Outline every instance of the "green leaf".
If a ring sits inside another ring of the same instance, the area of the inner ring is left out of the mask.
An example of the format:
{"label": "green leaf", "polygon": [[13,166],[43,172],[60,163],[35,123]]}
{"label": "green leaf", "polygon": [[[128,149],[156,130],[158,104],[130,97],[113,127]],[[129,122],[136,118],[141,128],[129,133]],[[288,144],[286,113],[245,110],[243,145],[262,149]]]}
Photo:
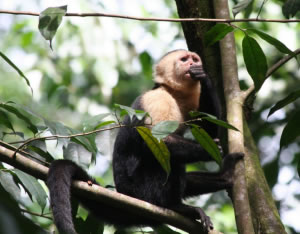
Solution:
{"label": "green leaf", "polygon": [[213,123],[222,127],[236,131],[240,131],[237,128],[224,121],[214,118],[208,117],[204,117],[201,119],[204,119]]}
{"label": "green leaf", "polygon": [[283,15],[287,18],[291,18],[295,16],[296,15],[299,10],[300,12],[300,1],[298,0],[286,0],[282,8]]}
{"label": "green leaf", "polygon": [[57,7],[50,7],[41,12],[39,18],[39,23],[38,27],[40,32],[45,39],[50,41],[50,46],[52,50],[52,48],[51,43],[53,38],[55,35],[58,28],[62,21],[63,16],[65,16],[67,11],[67,5],[63,6]]}
{"label": "green leaf", "polygon": [[247,29],[247,30],[252,32],[256,34],[261,38],[267,42],[272,45],[281,52],[287,54],[293,55],[294,54],[293,51],[292,51],[281,42],[275,38],[263,32],[256,29],[250,28],[252,29]]}
{"label": "green leaf", "polygon": [[195,118],[201,116],[199,117],[204,116],[205,116],[215,119],[217,119],[217,117],[213,115],[203,112],[197,111],[190,111],[189,114],[192,118]]}
{"label": "green leaf", "polygon": [[[60,122],[56,122],[45,119],[44,120],[45,125],[49,128],[49,129],[52,135],[69,136],[70,134],[70,132],[68,128],[61,123]],[[62,138],[57,140],[62,143],[65,148],[68,145],[69,141],[70,140],[66,138]]]}
{"label": "green leaf", "polygon": [[218,119],[216,116],[203,112],[195,111],[193,111],[189,112],[189,115],[194,118],[200,116],[205,116],[200,118],[211,122],[222,127],[233,130],[238,131],[239,131],[238,129],[226,122]]}
{"label": "green leaf", "polygon": [[16,132],[15,131],[12,124],[11,123],[8,116],[5,112],[0,110],[0,125],[3,125],[7,127],[7,128],[12,130],[12,132]]}
{"label": "green leaf", "polygon": [[32,145],[28,145],[27,148],[32,151],[43,157],[47,162],[49,162],[53,161],[54,158],[53,157],[49,152],[46,152],[40,148],[36,146]]}
{"label": "green leaf", "polygon": [[113,124],[117,122],[115,121],[106,121],[102,122],[95,127],[95,131],[97,129],[99,129],[107,125]]}
{"label": "green leaf", "polygon": [[164,138],[171,134],[172,133],[176,131],[179,126],[179,122],[177,121],[164,121],[160,122],[153,127],[151,131],[153,136],[159,140],[159,141]]}
{"label": "green leaf", "polygon": [[12,171],[1,171],[0,169],[0,183],[5,190],[16,200],[20,202],[21,200],[21,191],[19,187],[17,186],[15,178],[14,179],[15,175]]}
{"label": "green leaf", "polygon": [[171,170],[170,161],[170,153],[166,145],[162,140],[160,141],[159,141],[152,135],[150,130],[149,129],[145,127],[140,126],[136,128],[141,137],[142,137],[151,151],[162,167],[166,172],[169,177],[169,175]]}
{"label": "green leaf", "polygon": [[233,27],[226,24],[217,24],[210,29],[210,30],[205,33],[204,38],[204,43],[207,47],[212,45],[218,41],[222,39],[229,33],[233,31],[234,29]]}
{"label": "green leaf", "polygon": [[222,162],[222,158],[219,150],[217,145],[214,141],[208,134],[204,129],[198,127],[197,125],[191,124],[191,131],[196,140],[200,143],[200,144],[212,157],[220,166]]}
{"label": "green leaf", "polygon": [[232,8],[232,12],[234,16],[234,19],[236,15],[248,7],[253,1],[254,0],[243,0],[241,1]]}
{"label": "green leaf", "polygon": [[131,120],[135,116],[138,120],[142,120],[147,114],[147,112],[140,110],[136,110],[130,107],[118,104],[114,104],[114,107],[117,108],[118,108],[126,112],[126,114],[128,114]]}
{"label": "green leaf", "polygon": [[102,120],[107,117],[111,115],[110,113],[103,113],[105,114],[100,114],[92,117],[83,122],[83,131],[86,132],[92,131],[96,129],[98,125],[100,125]]}
{"label": "green leaf", "polygon": [[283,130],[280,141],[280,149],[287,146],[292,143],[296,140],[296,138],[300,136],[300,126],[299,122],[300,116],[300,111],[298,110],[289,120],[287,124]]}
{"label": "green leaf", "polygon": [[86,168],[88,169],[89,164],[90,165],[92,158],[92,154],[89,152],[83,149],[84,148],[80,145],[72,142],[68,144],[68,146],[63,148],[63,155],[64,159],[67,159],[77,163],[77,164],[82,165]]}
{"label": "green leaf", "polygon": [[300,97],[300,90],[298,90],[293,92],[292,92],[286,97],[275,104],[271,109],[268,115],[268,117],[278,110],[293,102]]}
{"label": "green leaf", "polygon": [[14,171],[23,185],[27,189],[25,190],[30,191],[31,195],[36,199],[42,210],[42,213],[46,205],[47,201],[47,195],[46,193],[39,182],[38,183],[37,179],[17,169],[14,169]]}
{"label": "green leaf", "polygon": [[[94,160],[98,151],[95,141],[96,135],[95,133],[89,135],[83,136],[72,137],[71,140],[72,141],[83,146],[84,148],[93,154],[93,156]],[[82,133],[77,130],[70,128],[68,128],[72,135]]]}
{"label": "green leaf", "polygon": [[246,35],[243,40],[242,44],[244,61],[248,72],[252,78],[254,82],[256,92],[260,89],[266,78],[267,69],[268,69],[266,58],[266,57],[263,51],[255,39],[247,35]]}
{"label": "green leaf", "polygon": [[31,122],[31,120],[22,113],[21,112],[20,110],[10,105],[4,103],[0,103],[0,108],[2,108],[11,113],[15,115],[20,119],[24,121],[28,124],[27,128],[33,132],[35,135],[38,131],[38,130],[36,126]]}
{"label": "green leaf", "polygon": [[31,89],[31,93],[33,94],[33,90],[28,79],[20,69],[6,56],[1,52],[0,51],[0,56],[12,67],[17,71],[19,75],[25,79],[25,81],[30,88]]}

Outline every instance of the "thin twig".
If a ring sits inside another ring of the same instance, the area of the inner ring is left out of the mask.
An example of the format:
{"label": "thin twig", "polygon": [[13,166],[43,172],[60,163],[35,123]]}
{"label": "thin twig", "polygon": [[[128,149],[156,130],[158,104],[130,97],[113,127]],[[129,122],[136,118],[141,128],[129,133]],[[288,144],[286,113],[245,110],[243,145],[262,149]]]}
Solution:
{"label": "thin twig", "polygon": [[75,137],[91,135],[91,134],[98,133],[104,131],[112,130],[118,128],[124,127],[127,125],[123,125],[121,124],[112,127],[101,129],[99,129],[92,131],[89,132],[76,134],[68,135],[62,136],[64,135],[57,135],[47,136],[43,137],[31,138],[27,140],[15,150],[15,154],[19,152],[25,146],[34,141],[41,140],[54,140],[58,139],[71,138]]}
{"label": "thin twig", "polygon": [[37,213],[29,211],[24,209],[20,209],[21,212],[30,214],[31,215],[40,217],[45,218],[51,220],[52,220],[52,218],[44,215],[42,214]]}
{"label": "thin twig", "polygon": [[266,78],[268,78],[270,76],[283,65],[290,60],[299,54],[300,54],[300,48],[298,49],[294,51],[293,50],[293,54],[285,56],[276,63],[271,67],[268,70],[266,74]]}
{"label": "thin twig", "polygon": [[[66,13],[66,15],[64,16],[71,17],[107,17],[125,19],[131,20],[146,21],[150,21],[173,22],[212,22],[227,23],[250,22],[263,22],[284,23],[299,23],[300,19],[259,19],[255,18],[243,19],[222,19],[200,18],[169,18],[147,17],[141,17],[131,16],[116,14],[94,13]],[[26,15],[33,16],[38,16],[41,14],[36,12],[22,11],[14,11],[0,10],[0,14]]]}

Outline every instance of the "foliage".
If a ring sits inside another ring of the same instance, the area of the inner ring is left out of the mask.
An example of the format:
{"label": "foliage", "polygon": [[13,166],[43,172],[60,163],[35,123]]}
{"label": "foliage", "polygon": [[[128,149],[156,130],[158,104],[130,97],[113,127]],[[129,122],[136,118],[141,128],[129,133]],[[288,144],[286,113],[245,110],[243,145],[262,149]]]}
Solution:
{"label": "foliage", "polygon": [[[66,7],[47,9],[41,14],[39,28],[46,39],[54,42],[52,53],[38,33],[35,20],[28,17],[10,18],[11,23],[0,27],[1,43],[0,62],[0,136],[3,141],[16,143],[17,148],[22,146],[39,160],[47,163],[57,158],[69,158],[88,168],[92,162],[103,160],[103,155],[109,155],[113,136],[106,134],[108,144],[98,141],[105,138],[103,130],[116,126],[125,115],[142,119],[147,113],[134,110],[127,106],[141,93],[152,86],[151,80],[153,61],[160,55],[179,44],[184,39],[178,24],[152,23],[148,24],[99,18],[74,20],[65,17]],[[267,69],[285,55],[293,55],[291,48],[299,48],[299,42],[292,44],[283,43],[282,35],[288,27],[264,23],[243,23],[239,24],[218,24],[207,33],[204,39],[206,46],[212,46],[233,31],[237,40],[238,56],[241,74],[241,87],[248,88],[251,82],[246,77],[250,76],[255,85],[257,98],[251,122],[251,130],[260,148],[267,178],[271,188],[283,186],[282,182],[278,183],[279,174],[285,166],[300,174],[299,145],[299,89],[299,70],[295,60],[277,70],[271,77],[266,77]],[[44,233],[33,223],[37,223],[45,229],[51,229],[51,222],[37,215],[30,215],[30,219],[24,217],[19,210],[20,204],[28,211],[44,215],[50,209],[46,203],[44,184],[20,171],[0,166],[1,196],[0,220],[8,219],[15,225],[10,225],[8,230],[1,230],[8,225],[0,227],[0,233]],[[262,18],[278,18],[282,16],[274,13],[262,6],[262,2],[278,7],[281,3],[283,16],[289,18],[299,16],[299,0],[289,0],[284,2],[244,0],[235,2],[232,14],[246,17],[260,14]],[[161,140],[178,129],[179,122],[166,122],[155,125],[150,133],[147,128],[137,127],[140,133],[153,151],[160,152],[155,154],[168,175],[172,169],[169,164],[168,152]],[[208,209],[217,210],[213,217],[219,220],[226,220],[226,214],[233,211],[222,194],[218,193],[211,196],[207,201],[201,200]],[[197,140],[213,155],[216,161],[220,163],[220,153],[214,141],[201,129],[192,125],[192,132]],[[86,216],[77,218],[78,227],[89,226],[92,232],[102,233],[103,226]],[[84,9],[101,9],[105,12],[110,8],[108,3],[99,4],[82,3]],[[237,130],[225,122],[204,114],[199,117],[227,128]],[[162,5],[157,13],[163,16],[176,14],[169,7],[175,4],[169,0],[167,7]],[[299,202],[298,194],[287,194],[277,198],[279,208],[288,203],[287,199],[293,197]],[[188,169],[210,169],[215,165],[207,164],[190,165]],[[299,177],[295,175],[284,184],[286,190],[294,183],[299,183]],[[223,233],[235,233],[234,227],[220,224]],[[20,198],[19,185],[23,188],[30,199]],[[109,167],[100,177],[111,177],[111,172]],[[152,15],[152,12],[140,7],[145,14]],[[161,227],[157,232],[165,233],[167,227]],[[294,31],[299,30],[299,25],[289,27]],[[34,136],[42,139],[28,142]],[[79,134],[93,131],[99,131],[86,135]],[[57,12],[49,16],[49,10]],[[293,209],[293,205],[288,204],[289,209]],[[50,137],[58,134],[60,138]],[[151,43],[144,46],[148,39]],[[52,145],[50,139],[56,139]],[[79,215],[85,212],[79,209]],[[51,19],[45,24],[44,19]],[[287,225],[293,225],[287,220]],[[267,95],[262,94],[267,91]]]}

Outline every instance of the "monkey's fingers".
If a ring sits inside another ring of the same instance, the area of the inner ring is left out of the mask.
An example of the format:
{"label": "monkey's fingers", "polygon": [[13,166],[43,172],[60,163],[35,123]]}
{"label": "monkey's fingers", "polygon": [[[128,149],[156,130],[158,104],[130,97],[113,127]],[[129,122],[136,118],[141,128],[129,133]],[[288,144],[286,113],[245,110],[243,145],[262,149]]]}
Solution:
{"label": "monkey's fingers", "polygon": [[189,72],[191,76],[192,79],[197,80],[205,79],[207,76],[202,67],[203,66],[198,66],[199,65],[195,66],[191,66],[189,70]]}
{"label": "monkey's fingers", "polygon": [[222,149],[221,143],[219,138],[215,138],[214,141],[216,143],[221,155],[223,156],[224,151],[223,153],[223,147]]}

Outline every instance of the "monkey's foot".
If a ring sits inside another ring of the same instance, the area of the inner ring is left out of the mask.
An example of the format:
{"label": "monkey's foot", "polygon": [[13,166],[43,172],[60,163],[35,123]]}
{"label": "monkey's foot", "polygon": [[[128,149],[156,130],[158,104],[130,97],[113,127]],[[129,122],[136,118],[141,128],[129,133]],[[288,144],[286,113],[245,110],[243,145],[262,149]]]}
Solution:
{"label": "monkey's foot", "polygon": [[203,226],[203,229],[207,231],[207,232],[213,229],[213,225],[211,221],[209,216],[206,215],[204,211],[200,208],[195,208],[199,215],[199,218]]}

